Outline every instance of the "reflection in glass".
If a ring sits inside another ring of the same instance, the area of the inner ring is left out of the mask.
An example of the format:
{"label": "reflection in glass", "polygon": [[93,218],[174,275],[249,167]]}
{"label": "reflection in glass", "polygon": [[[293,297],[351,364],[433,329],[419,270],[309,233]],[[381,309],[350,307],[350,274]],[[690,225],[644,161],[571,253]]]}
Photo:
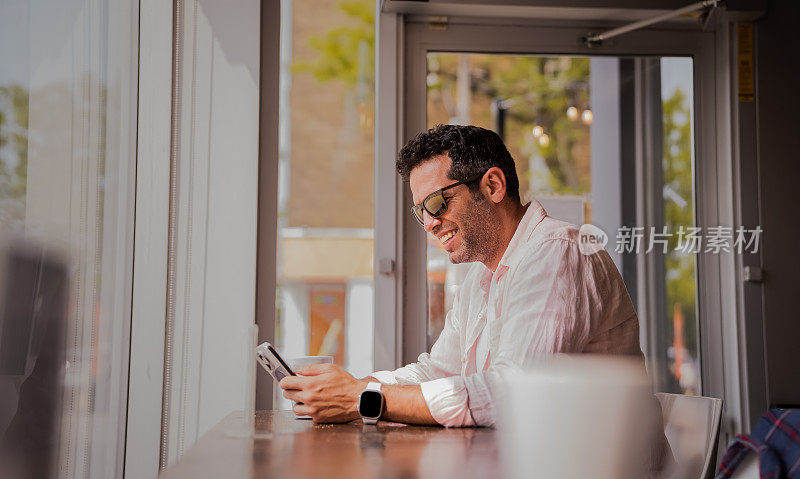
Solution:
{"label": "reflection in glass", "polygon": [[[57,472],[60,477],[113,477],[121,474],[124,446],[130,306],[130,260],[132,249],[132,212],[135,165],[136,73],[137,57],[135,37],[138,15],[135,4],[116,0],[76,1],[44,1],[6,0],[0,4],[0,207],[0,236],[12,237],[29,249],[38,243],[40,252],[63,252],[69,285],[64,302],[63,349],[47,348],[46,353],[31,351],[37,362],[53,360],[64,380],[50,392],[57,402],[28,401],[25,393],[37,379],[36,368],[9,372],[0,377],[0,397],[13,399],[3,403],[0,425],[8,426],[6,420],[32,414],[42,418],[57,417],[48,437],[35,439],[32,427],[29,446],[54,459],[48,471],[30,477],[46,477]],[[29,316],[35,324],[47,302],[41,302]],[[25,301],[7,298],[4,306],[17,310]],[[39,292],[45,283],[36,284]]]}

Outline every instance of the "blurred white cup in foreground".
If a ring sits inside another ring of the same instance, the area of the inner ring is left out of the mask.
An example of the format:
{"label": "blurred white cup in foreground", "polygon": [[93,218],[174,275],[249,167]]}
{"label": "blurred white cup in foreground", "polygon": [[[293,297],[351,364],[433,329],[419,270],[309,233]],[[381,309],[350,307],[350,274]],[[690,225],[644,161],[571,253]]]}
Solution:
{"label": "blurred white cup in foreground", "polygon": [[653,421],[648,412],[652,397],[643,364],[638,361],[590,355],[575,356],[557,355],[542,361],[526,371],[507,375],[499,403],[498,426],[502,465],[505,477],[517,479],[534,477],[565,478],[625,479],[643,477],[651,445]]}

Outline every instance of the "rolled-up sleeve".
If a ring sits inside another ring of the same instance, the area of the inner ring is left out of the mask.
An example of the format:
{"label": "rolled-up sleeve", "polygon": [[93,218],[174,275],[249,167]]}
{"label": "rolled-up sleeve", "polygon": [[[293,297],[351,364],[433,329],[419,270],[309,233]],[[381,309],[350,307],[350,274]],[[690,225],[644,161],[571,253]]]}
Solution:
{"label": "rolled-up sleeve", "polygon": [[464,377],[461,374],[462,347],[459,330],[459,319],[456,313],[459,309],[461,290],[455,295],[453,308],[447,314],[443,330],[430,352],[421,354],[416,362],[393,371],[379,371],[371,375],[384,384],[419,385],[424,399],[433,418],[441,425],[450,427],[474,425],[468,404],[468,392]]}
{"label": "rolled-up sleeve", "polygon": [[447,377],[426,382],[421,384],[422,394],[434,419],[441,425],[447,427],[490,426],[494,424],[493,400],[492,387],[487,383],[490,379],[482,373],[477,373],[472,375]]}
{"label": "rolled-up sleeve", "polygon": [[420,385],[423,396],[434,419],[440,424],[447,427],[471,426],[475,424],[468,406],[469,396],[464,376],[452,376],[425,382]]}
{"label": "rolled-up sleeve", "polygon": [[442,378],[425,382],[420,384],[422,394],[434,419],[441,425],[447,427],[491,426],[495,425],[494,409],[497,393],[500,389],[499,381],[504,373],[497,368],[493,368],[486,371],[465,376],[461,375]]}

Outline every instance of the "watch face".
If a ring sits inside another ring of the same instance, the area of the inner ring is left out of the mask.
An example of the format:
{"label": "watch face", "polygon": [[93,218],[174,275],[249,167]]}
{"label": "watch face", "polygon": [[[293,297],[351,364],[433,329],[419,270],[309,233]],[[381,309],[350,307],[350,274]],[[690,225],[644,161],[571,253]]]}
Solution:
{"label": "watch face", "polygon": [[380,416],[382,403],[382,395],[376,391],[366,391],[366,390],[361,393],[361,398],[359,402],[359,412],[361,416],[371,418],[376,418]]}

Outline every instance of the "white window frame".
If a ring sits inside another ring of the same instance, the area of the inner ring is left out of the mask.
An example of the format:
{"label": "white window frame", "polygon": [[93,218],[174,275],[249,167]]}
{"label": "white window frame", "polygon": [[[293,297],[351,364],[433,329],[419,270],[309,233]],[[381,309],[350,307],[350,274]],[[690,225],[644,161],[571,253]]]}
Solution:
{"label": "white window frame", "polygon": [[170,191],[170,166],[173,48],[173,3],[155,0],[140,0],[138,116],[138,131],[133,276],[128,403],[124,476],[129,477],[156,477],[159,470],[159,454],[161,439],[161,418],[163,390],[169,213]]}
{"label": "white window frame", "polygon": [[381,12],[380,2],[376,2],[375,141],[375,208],[374,229],[375,233],[374,272],[374,310],[373,357],[375,370],[391,370],[400,366],[402,361],[402,323],[397,319],[403,317],[403,284],[399,279],[403,277],[406,262],[403,257],[402,240],[404,229],[403,216],[403,203],[397,200],[402,195],[403,185],[395,170],[395,158],[402,144],[403,82],[402,66],[403,50],[403,15]]}

